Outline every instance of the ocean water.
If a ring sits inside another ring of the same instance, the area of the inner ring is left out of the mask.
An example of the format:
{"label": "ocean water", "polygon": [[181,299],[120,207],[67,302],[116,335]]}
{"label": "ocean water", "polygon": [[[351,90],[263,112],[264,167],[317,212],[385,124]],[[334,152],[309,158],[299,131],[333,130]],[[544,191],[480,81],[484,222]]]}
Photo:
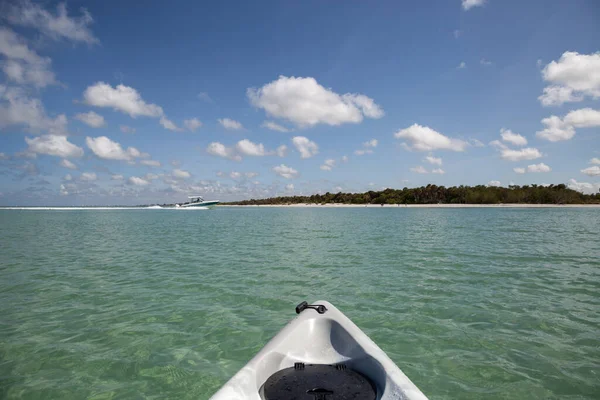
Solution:
{"label": "ocean water", "polygon": [[375,208],[315,209],[258,207],[185,212],[170,210],[0,210],[0,399],[206,399],[257,352],[294,314],[294,306],[303,300],[328,299],[359,325],[430,399],[598,399],[600,395],[600,209],[433,209]]}

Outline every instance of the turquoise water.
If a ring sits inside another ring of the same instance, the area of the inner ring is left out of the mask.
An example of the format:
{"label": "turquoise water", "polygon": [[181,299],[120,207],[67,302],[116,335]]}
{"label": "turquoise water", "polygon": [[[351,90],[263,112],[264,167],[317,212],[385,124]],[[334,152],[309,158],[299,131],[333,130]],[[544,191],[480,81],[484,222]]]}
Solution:
{"label": "turquoise water", "polygon": [[370,336],[431,399],[597,399],[600,392],[600,209],[383,209],[219,208],[207,211],[148,210],[44,211],[0,210],[0,399],[207,399],[269,340],[294,314],[294,306],[302,300],[327,299],[336,305]]}

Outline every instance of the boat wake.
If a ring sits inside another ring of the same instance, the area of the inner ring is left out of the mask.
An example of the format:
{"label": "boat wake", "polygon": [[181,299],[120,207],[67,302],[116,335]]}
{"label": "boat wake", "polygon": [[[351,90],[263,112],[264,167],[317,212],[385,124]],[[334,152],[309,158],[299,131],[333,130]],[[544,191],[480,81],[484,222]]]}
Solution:
{"label": "boat wake", "polygon": [[51,210],[54,211],[68,211],[91,210],[137,210],[160,209],[164,209],[163,207],[157,206],[152,206],[148,207],[0,207],[1,210],[20,210],[43,211]]}
{"label": "boat wake", "polygon": [[154,205],[155,206],[139,207],[0,207],[0,210],[18,210],[41,211],[70,211],[93,210],[162,210],[208,210],[208,207],[165,207]]}

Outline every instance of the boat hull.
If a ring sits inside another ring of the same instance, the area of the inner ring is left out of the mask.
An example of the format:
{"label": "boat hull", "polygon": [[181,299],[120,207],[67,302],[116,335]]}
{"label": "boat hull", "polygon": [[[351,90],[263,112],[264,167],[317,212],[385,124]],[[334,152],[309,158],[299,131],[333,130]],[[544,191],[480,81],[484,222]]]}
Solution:
{"label": "boat hull", "polygon": [[251,360],[216,393],[210,398],[214,400],[228,400],[241,399],[260,400],[264,398],[261,393],[268,378],[277,372],[287,368],[293,367],[295,363],[318,364],[344,364],[349,368],[367,377],[376,387],[377,399],[386,400],[396,399],[417,400],[428,400],[425,396],[379,347],[348,318],[331,304],[325,301],[319,301],[314,304],[326,306],[327,311],[322,314],[313,309],[305,309],[285,327]]}
{"label": "boat hull", "polygon": [[180,207],[186,208],[199,207],[209,207],[214,206],[220,202],[218,201],[207,201],[203,202],[191,203],[182,204]]}

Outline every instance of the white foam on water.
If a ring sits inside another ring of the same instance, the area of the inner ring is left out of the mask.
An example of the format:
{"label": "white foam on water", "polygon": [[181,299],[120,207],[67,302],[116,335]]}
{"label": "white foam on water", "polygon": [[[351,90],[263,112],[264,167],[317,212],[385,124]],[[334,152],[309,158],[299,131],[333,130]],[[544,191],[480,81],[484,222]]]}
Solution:
{"label": "white foam on water", "polygon": [[92,210],[209,210],[209,207],[163,207],[156,205],[152,206],[142,207],[0,207],[0,210],[12,210],[49,211],[47,210],[56,211],[69,211]]}
{"label": "white foam on water", "polygon": [[43,210],[45,211],[50,210],[62,211],[95,210],[137,210],[160,209],[164,209],[159,206],[152,206],[150,207],[0,207],[1,210],[32,210],[30,211]]}

